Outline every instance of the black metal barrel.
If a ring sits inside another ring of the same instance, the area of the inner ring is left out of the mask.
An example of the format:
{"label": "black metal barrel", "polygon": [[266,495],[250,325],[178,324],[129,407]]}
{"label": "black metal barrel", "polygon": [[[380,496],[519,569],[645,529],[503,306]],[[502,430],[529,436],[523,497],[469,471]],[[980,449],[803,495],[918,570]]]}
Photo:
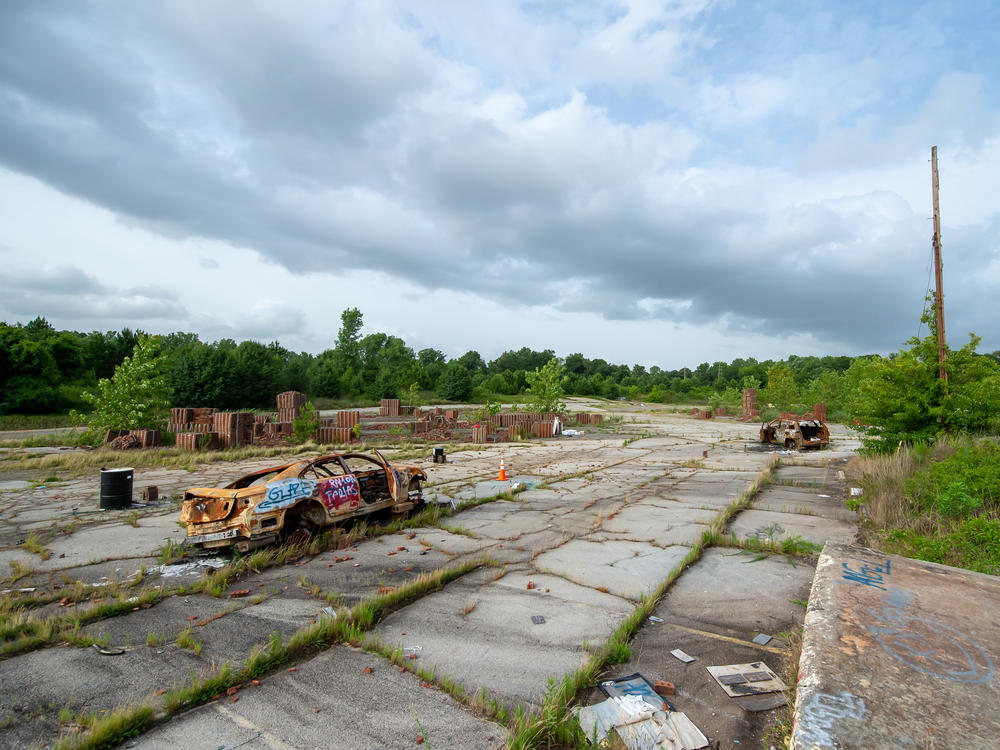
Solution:
{"label": "black metal barrel", "polygon": [[101,468],[100,473],[101,480],[100,509],[120,509],[128,507],[132,504],[133,480],[134,467],[109,469]]}

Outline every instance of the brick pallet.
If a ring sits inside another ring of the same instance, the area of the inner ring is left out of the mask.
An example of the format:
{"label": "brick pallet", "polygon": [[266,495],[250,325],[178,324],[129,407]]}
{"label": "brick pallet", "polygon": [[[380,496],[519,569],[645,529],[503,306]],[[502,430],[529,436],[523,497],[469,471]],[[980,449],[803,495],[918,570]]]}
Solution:
{"label": "brick pallet", "polygon": [[400,416],[400,399],[381,399],[380,406],[380,416]]}

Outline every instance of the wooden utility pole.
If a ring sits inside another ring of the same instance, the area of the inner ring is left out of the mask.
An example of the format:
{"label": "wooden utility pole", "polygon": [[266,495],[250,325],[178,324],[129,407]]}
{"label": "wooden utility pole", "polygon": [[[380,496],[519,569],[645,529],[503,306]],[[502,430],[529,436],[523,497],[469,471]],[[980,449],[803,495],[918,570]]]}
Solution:
{"label": "wooden utility pole", "polygon": [[946,353],[945,348],[945,331],[943,301],[941,245],[939,204],[939,191],[937,157],[937,147],[933,146],[931,151],[932,171],[933,217],[933,241],[935,268],[936,290],[935,300],[936,304],[937,333],[939,360],[939,375],[947,388],[947,374],[945,368]]}

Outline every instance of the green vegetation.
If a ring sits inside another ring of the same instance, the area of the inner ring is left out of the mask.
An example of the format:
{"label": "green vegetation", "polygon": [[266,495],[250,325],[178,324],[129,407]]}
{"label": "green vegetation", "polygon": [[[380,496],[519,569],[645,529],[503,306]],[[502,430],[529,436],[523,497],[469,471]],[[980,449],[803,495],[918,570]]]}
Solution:
{"label": "green vegetation", "polygon": [[996,434],[1000,427],[1000,366],[994,356],[980,355],[975,352],[980,339],[971,333],[968,343],[959,350],[948,350],[945,368],[949,380],[946,385],[939,376],[938,346],[934,305],[921,318],[932,333],[923,339],[914,337],[908,341],[909,347],[888,358],[876,357],[856,359],[844,377],[847,407],[866,435],[865,444],[870,451],[881,452],[895,450],[899,445],[931,441],[942,433]]}
{"label": "green vegetation", "polygon": [[904,447],[895,454],[858,457],[850,465],[851,475],[864,487],[864,494],[856,503],[864,508],[863,531],[866,545],[907,556],[1000,576],[1000,448],[994,440],[973,440],[969,438],[940,439],[931,446],[920,444],[911,448]]}
{"label": "green vegetation", "polygon": [[300,415],[293,420],[293,431],[297,442],[302,443],[309,439],[315,438],[321,424],[319,415],[311,401],[307,401],[305,405],[301,410]]}
{"label": "green vegetation", "polygon": [[566,379],[563,366],[557,358],[553,357],[542,367],[533,371],[526,376],[530,388],[528,400],[526,405],[529,411],[541,413],[559,412],[565,410],[565,405],[561,400],[565,394],[564,386]]}
{"label": "green vegetation", "polygon": [[95,393],[84,391],[80,397],[93,408],[88,415],[79,415],[79,422],[87,424],[90,433],[102,433],[109,429],[124,430],[158,427],[165,419],[169,405],[169,392],[162,371],[159,338],[143,336],[136,345],[131,357],[125,357],[115,369],[113,376],[109,379],[103,378],[98,381]]}

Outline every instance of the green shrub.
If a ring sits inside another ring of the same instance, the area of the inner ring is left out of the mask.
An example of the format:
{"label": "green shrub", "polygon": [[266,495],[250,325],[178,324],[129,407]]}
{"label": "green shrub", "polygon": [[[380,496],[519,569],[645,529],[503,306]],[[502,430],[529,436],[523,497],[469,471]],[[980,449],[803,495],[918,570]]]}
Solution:
{"label": "green shrub", "polygon": [[958,518],[982,511],[993,512],[1000,510],[1000,447],[991,440],[960,446],[949,456],[915,472],[907,483],[906,489],[916,508],[926,511],[933,510],[948,518]]}

